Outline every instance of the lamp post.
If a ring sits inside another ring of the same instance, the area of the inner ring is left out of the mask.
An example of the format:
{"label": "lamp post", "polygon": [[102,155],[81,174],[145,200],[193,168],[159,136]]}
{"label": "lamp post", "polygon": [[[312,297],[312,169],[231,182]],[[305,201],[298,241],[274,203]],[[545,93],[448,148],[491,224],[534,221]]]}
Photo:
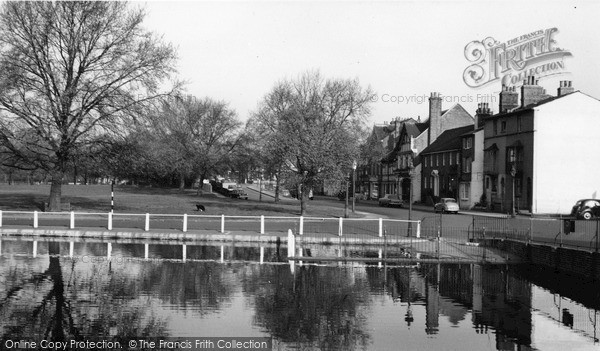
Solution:
{"label": "lamp post", "polygon": [[349,177],[346,177],[345,196],[345,200],[344,217],[347,218],[348,218],[348,183]]}
{"label": "lamp post", "polygon": [[352,167],[353,171],[352,178],[352,211],[354,214],[355,210],[355,178],[356,174],[357,162],[355,161],[353,161]]}
{"label": "lamp post", "polygon": [[511,215],[514,217],[516,215],[515,202],[515,186],[516,168],[514,163],[512,164],[510,175],[511,173],[512,183],[512,196],[511,211]]}
{"label": "lamp post", "polygon": [[408,226],[408,236],[412,236],[412,222],[410,222],[412,217],[412,208],[413,198],[412,196],[413,192],[412,188],[413,186],[413,175],[414,167],[411,160],[409,167],[409,181],[410,179],[409,186],[409,202],[408,221],[409,219]]}

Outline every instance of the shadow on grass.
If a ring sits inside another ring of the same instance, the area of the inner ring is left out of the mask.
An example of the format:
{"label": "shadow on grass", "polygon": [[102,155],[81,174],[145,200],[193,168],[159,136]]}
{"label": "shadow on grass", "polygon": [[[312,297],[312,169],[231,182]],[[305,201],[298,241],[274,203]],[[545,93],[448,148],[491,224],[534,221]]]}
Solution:
{"label": "shadow on grass", "polygon": [[0,209],[5,210],[23,210],[28,211],[43,210],[43,202],[48,201],[48,196],[28,194],[16,193],[3,193],[0,197]]}

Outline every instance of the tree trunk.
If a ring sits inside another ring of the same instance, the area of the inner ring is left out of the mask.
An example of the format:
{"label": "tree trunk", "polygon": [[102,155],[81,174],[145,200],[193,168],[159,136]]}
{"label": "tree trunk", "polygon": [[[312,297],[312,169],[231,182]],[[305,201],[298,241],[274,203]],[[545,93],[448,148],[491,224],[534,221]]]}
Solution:
{"label": "tree trunk", "polygon": [[62,171],[56,171],[52,173],[52,176],[50,194],[48,202],[48,210],[52,212],[61,212],[61,194],[62,188],[61,190],[63,175],[64,175]]}
{"label": "tree trunk", "polygon": [[279,177],[276,177],[276,181],[275,194],[274,202],[279,202],[280,200],[279,195],[280,197],[280,181]]}
{"label": "tree trunk", "polygon": [[183,172],[179,174],[179,191],[182,192],[184,191],[185,187],[185,176]]}
{"label": "tree trunk", "polygon": [[303,184],[302,184],[298,186],[298,195],[300,199],[301,203],[301,211],[300,215],[303,216],[305,215],[307,203],[307,193],[305,193]]}
{"label": "tree trunk", "polygon": [[74,165],[73,172],[73,184],[76,185],[77,185],[78,171],[77,165]]}
{"label": "tree trunk", "polygon": [[200,175],[199,182],[197,190],[197,195],[200,195],[200,193],[203,187],[204,181],[204,180],[206,177],[206,172],[204,172]]}

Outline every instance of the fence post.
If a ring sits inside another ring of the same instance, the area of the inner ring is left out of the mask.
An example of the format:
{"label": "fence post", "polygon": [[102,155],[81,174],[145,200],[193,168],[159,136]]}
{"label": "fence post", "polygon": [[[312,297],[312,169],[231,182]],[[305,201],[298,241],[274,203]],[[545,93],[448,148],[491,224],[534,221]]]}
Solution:
{"label": "fence post", "polygon": [[36,211],[34,211],[33,226],[33,228],[38,228],[38,212]]}
{"label": "fence post", "polygon": [[221,233],[224,233],[225,231],[225,216],[226,215],[222,214],[221,223]]}
{"label": "fence post", "polygon": [[287,249],[288,258],[293,258],[295,254],[295,238],[291,229],[288,229],[288,236],[287,245],[288,251]]}
{"label": "fence post", "polygon": [[35,258],[37,257],[37,242],[35,239],[33,242],[33,251],[32,255],[34,259]]}
{"label": "fence post", "polygon": [[339,220],[339,229],[338,234],[341,238],[343,231],[343,217],[340,217]]}
{"label": "fence post", "polygon": [[113,223],[113,217],[112,219],[113,214],[114,213],[110,212],[108,214],[108,230],[112,230],[113,225],[112,221]]}
{"label": "fence post", "polygon": [[187,252],[186,244],[183,244],[182,251],[182,259],[184,263],[186,260],[187,253],[186,250]]}
{"label": "fence post", "polygon": [[183,217],[183,226],[182,230],[183,232],[187,232],[187,225],[188,227],[187,218],[187,214],[184,214]]}
{"label": "fence post", "polygon": [[69,243],[69,257],[72,258],[74,254],[74,243],[75,242],[71,241]]}
{"label": "fence post", "polygon": [[2,212],[0,209],[0,227],[2,227]]}
{"label": "fence post", "polygon": [[112,245],[111,243],[107,243],[107,259],[110,260],[111,258],[112,249]]}
{"label": "fence post", "polygon": [[381,218],[379,218],[379,230],[378,228],[379,237],[382,237],[383,235],[383,219]]}
{"label": "fence post", "polygon": [[147,260],[148,260],[149,254],[149,245],[150,244],[146,243],[144,245],[144,259]]}
{"label": "fence post", "polygon": [[74,229],[75,227],[75,218],[74,213],[72,210],[70,213],[70,229]]}
{"label": "fence post", "polygon": [[416,238],[420,238],[421,225],[421,221],[418,221],[417,223],[417,227]]}
{"label": "fence post", "polygon": [[304,233],[304,217],[302,216],[300,216],[299,229],[299,235],[303,235]]}
{"label": "fence post", "polygon": [[145,220],[145,225],[144,229],[145,231],[149,231],[150,217],[149,213],[146,213]]}
{"label": "fence post", "polygon": [[260,234],[264,234],[264,215],[261,215],[260,230]]}
{"label": "fence post", "polygon": [[264,248],[262,245],[260,248],[260,259],[259,263],[262,264],[264,263]]}

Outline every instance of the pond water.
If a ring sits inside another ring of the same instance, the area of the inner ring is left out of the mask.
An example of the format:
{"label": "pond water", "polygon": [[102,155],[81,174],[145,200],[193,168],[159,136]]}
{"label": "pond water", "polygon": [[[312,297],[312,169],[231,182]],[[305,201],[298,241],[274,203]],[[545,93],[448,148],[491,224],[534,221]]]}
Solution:
{"label": "pond water", "polygon": [[93,337],[131,338],[154,337],[270,337],[276,350],[600,350],[599,284],[555,275],[533,267],[465,264],[419,264],[408,266],[345,263],[311,264],[289,264],[285,259],[285,250],[272,246],[218,244],[170,245],[128,243],[50,242],[12,239],[2,241],[0,248],[0,341],[23,339],[63,339]]}

